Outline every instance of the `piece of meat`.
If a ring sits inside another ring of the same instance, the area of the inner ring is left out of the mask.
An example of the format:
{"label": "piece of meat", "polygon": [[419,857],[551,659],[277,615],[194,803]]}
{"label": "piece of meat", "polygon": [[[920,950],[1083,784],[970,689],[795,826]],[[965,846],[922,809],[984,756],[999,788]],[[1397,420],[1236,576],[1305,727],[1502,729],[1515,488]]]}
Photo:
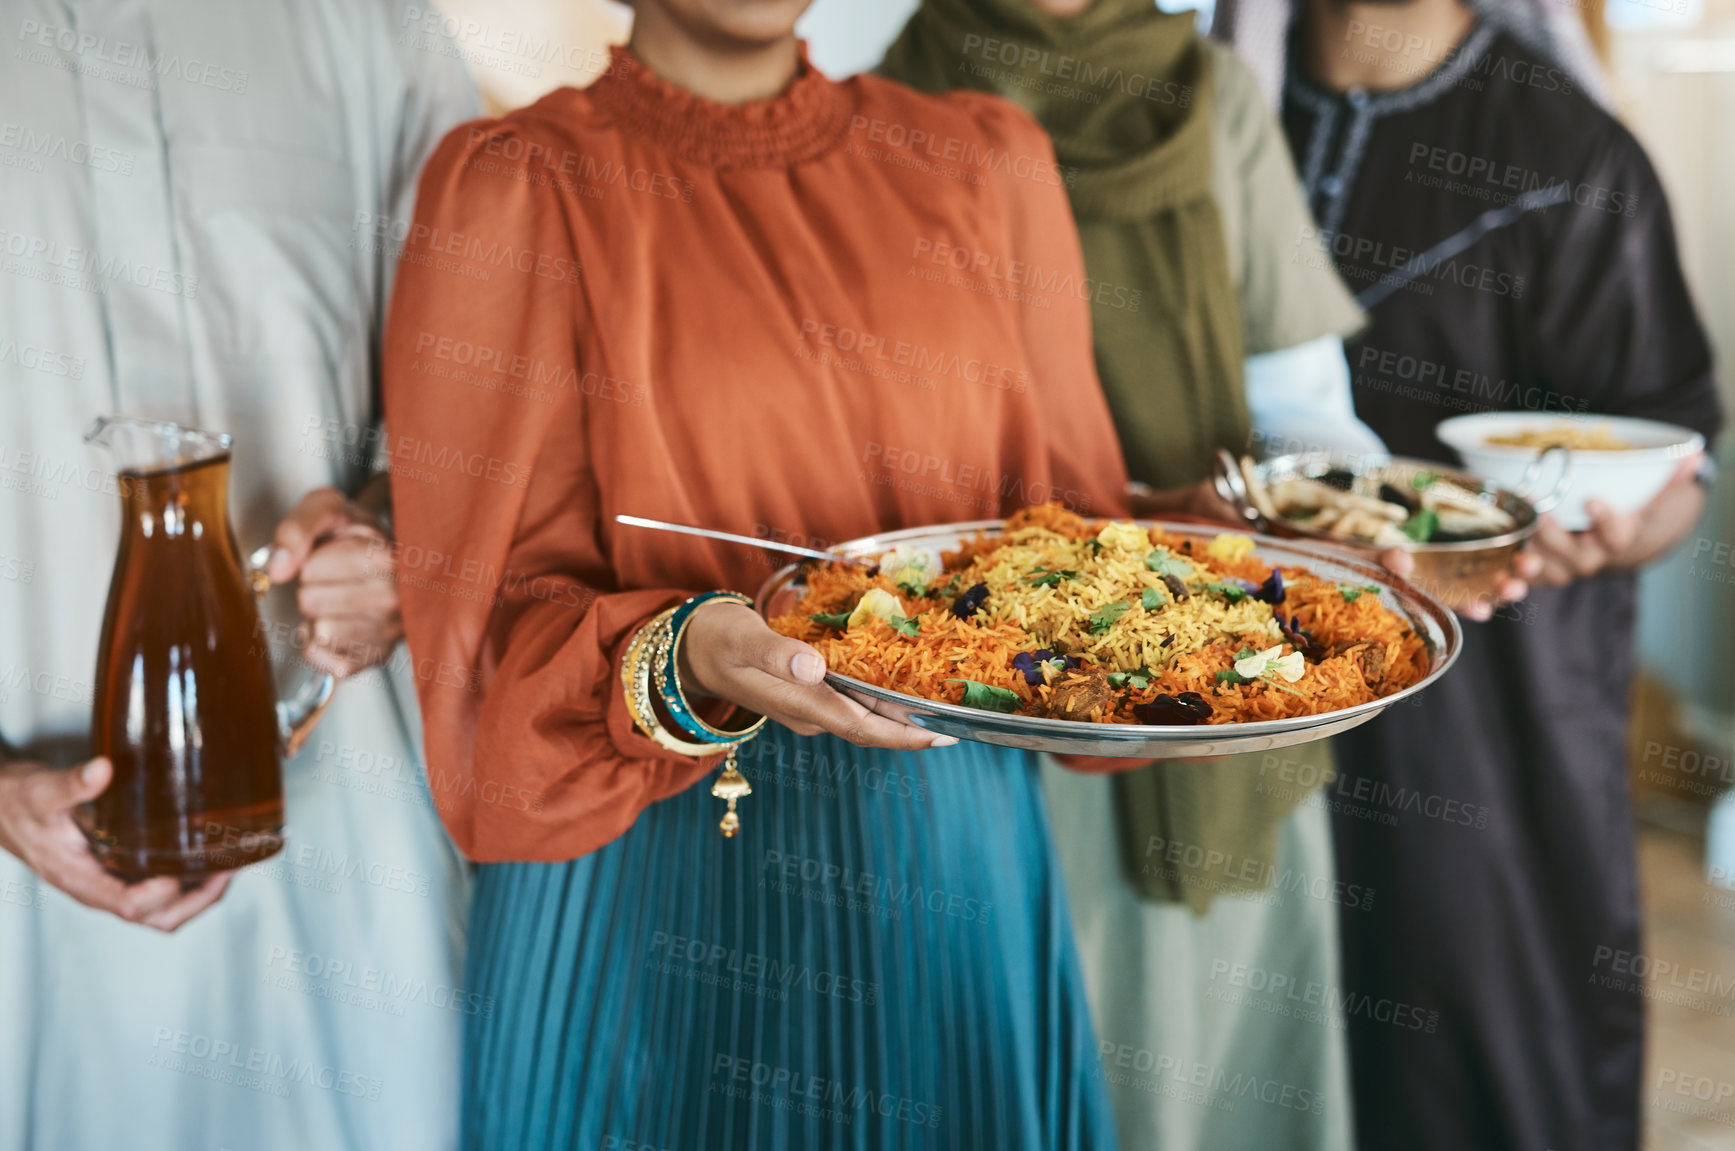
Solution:
{"label": "piece of meat", "polygon": [[1360,656],[1361,667],[1364,680],[1371,689],[1378,692],[1383,684],[1385,676],[1386,650],[1382,645],[1370,644],[1361,651]]}
{"label": "piece of meat", "polygon": [[1051,683],[1047,707],[1048,718],[1088,722],[1094,709],[1100,714],[1106,714],[1115,707],[1116,694],[1103,671],[1081,669],[1064,672]]}

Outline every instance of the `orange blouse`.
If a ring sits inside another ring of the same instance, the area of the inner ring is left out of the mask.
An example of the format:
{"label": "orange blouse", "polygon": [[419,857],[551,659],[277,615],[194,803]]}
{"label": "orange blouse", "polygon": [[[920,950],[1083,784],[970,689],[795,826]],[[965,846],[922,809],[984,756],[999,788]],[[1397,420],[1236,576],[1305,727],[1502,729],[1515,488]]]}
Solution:
{"label": "orange blouse", "polygon": [[1125,470],[1094,368],[1081,253],[1049,142],[1036,123],[1008,102],[966,91],[933,98],[868,75],[836,84],[805,65],[782,96],[737,108],[708,102],[663,82],[622,49],[590,89],[557,91],[528,109],[455,129],[428,163],[399,267],[383,363],[403,614],[423,711],[430,782],[438,809],[460,849],[476,860],[564,861],[599,848],[625,832],[644,808],[693,784],[715,765],[666,752],[631,726],[618,673],[625,641],[649,616],[699,590],[729,586],[750,593],[783,562],[751,549],[619,526],[623,512],[819,547],[884,530],[998,516],[1028,503],[1057,500],[1088,514],[1121,513]]}

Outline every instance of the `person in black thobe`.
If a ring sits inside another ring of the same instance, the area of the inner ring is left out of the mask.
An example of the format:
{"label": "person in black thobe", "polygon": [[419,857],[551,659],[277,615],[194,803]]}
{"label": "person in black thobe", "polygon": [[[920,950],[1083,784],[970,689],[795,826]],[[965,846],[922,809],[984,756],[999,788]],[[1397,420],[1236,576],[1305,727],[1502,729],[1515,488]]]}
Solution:
{"label": "person in black thobe", "polygon": [[[1395,1009],[1348,1013],[1357,1132],[1364,1148],[1576,1150],[1637,1147],[1644,1016],[1630,957],[1641,951],[1635,849],[1624,755],[1637,604],[1633,567],[1664,552],[1693,525],[1706,477],[1687,466],[1639,516],[1605,515],[1576,536],[1550,520],[1529,548],[1542,570],[1532,595],[1482,623],[1469,622],[1457,668],[1414,701],[1339,739],[1334,828],[1341,879],[1379,885],[1378,904],[1342,917],[1345,992]],[[1443,418],[1485,409],[1612,413],[1661,419],[1714,435],[1721,420],[1709,349],[1681,274],[1667,206],[1653,170],[1633,136],[1577,89],[1572,78],[1497,25],[1443,0],[1360,7],[1358,15],[1445,3],[1462,15],[1456,48],[1412,41],[1396,50],[1399,83],[1331,90],[1321,52],[1389,52],[1329,0],[1316,0],[1294,24],[1283,101],[1284,126],[1326,245],[1372,320],[1349,345],[1357,412],[1397,454],[1455,462],[1433,431]]]}

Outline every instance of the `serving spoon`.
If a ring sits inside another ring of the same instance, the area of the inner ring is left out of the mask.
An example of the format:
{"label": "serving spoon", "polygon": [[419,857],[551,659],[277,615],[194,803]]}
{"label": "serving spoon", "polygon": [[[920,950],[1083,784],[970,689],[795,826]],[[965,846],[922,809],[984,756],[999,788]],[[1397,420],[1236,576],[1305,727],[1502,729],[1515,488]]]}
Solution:
{"label": "serving spoon", "polygon": [[877,559],[804,548],[726,532],[629,515],[615,515],[616,522],[629,526],[695,536],[754,547],[813,559],[849,563],[866,567],[877,566]]}

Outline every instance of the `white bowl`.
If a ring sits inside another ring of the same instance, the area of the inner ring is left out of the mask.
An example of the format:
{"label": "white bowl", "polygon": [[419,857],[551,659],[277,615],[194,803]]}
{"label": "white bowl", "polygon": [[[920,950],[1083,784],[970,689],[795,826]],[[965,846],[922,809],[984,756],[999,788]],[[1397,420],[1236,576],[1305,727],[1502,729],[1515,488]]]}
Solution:
{"label": "white bowl", "polygon": [[[1459,453],[1467,470],[1521,492],[1571,531],[1583,530],[1591,526],[1585,503],[1597,499],[1619,512],[1639,510],[1661,491],[1681,460],[1704,450],[1704,436],[1685,428],[1656,421],[1620,416],[1492,412],[1446,419],[1435,428],[1437,437]],[[1573,449],[1541,458],[1543,449],[1488,443],[1489,437],[1555,429],[1564,425],[1588,431],[1602,430],[1631,447],[1624,450]],[[1559,497],[1549,507],[1549,496]]]}

